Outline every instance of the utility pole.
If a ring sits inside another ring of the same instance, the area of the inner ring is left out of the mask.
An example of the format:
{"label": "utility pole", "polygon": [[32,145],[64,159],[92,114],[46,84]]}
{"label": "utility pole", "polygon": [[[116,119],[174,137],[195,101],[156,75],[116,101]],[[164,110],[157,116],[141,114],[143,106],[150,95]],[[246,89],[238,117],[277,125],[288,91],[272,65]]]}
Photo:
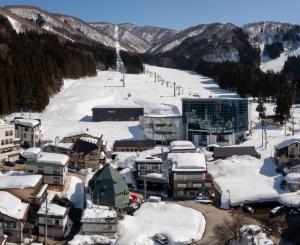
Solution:
{"label": "utility pole", "polygon": [[155,77],[155,82],[157,82],[157,76],[156,72],[154,73]]}
{"label": "utility pole", "polygon": [[174,97],[176,97],[176,82],[173,82],[174,86]]}
{"label": "utility pole", "polygon": [[125,87],[125,73],[123,71],[123,87]]}
{"label": "utility pole", "polygon": [[144,198],[146,201],[147,197],[147,188],[146,175],[146,171],[144,174]]}
{"label": "utility pole", "polygon": [[48,230],[47,232],[48,220],[48,193],[47,191],[46,200],[46,205],[45,220],[45,245],[47,245],[47,234]]}

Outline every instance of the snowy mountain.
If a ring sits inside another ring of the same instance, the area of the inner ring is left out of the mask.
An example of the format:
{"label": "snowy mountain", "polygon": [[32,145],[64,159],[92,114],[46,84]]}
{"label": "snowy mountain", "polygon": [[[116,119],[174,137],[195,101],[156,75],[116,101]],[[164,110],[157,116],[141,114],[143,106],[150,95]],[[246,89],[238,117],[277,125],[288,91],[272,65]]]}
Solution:
{"label": "snowy mountain", "polygon": [[[263,71],[272,70],[279,73],[283,67],[284,63],[290,55],[300,55],[300,26],[287,23],[271,22],[258,22],[254,23],[248,24],[243,27],[244,32],[249,35],[249,40],[252,45],[260,48],[261,52],[261,68]],[[264,54],[265,45],[269,45],[275,43],[282,43],[284,49],[280,56],[274,59],[272,59]]]}

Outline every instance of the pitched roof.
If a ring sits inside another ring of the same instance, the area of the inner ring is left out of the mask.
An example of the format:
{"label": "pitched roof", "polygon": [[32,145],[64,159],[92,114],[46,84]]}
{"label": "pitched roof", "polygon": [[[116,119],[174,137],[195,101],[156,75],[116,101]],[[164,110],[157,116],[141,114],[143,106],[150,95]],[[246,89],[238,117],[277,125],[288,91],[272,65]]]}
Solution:
{"label": "pitched roof", "polygon": [[275,146],[276,149],[279,150],[280,150],[290,145],[295,143],[299,143],[300,145],[300,139],[298,138],[292,138],[285,140],[280,143],[276,145]]}
{"label": "pitched roof", "polygon": [[82,137],[82,138],[78,140],[74,143],[73,148],[72,150],[78,153],[84,153],[84,155],[86,155],[98,148],[98,145],[93,141],[89,141],[85,139],[87,138]]}
{"label": "pitched roof", "polygon": [[217,158],[225,158],[230,157],[235,155],[239,156],[246,155],[257,157],[261,156],[260,155],[256,150],[254,146],[229,146],[227,147],[218,147],[214,148],[214,157]]}

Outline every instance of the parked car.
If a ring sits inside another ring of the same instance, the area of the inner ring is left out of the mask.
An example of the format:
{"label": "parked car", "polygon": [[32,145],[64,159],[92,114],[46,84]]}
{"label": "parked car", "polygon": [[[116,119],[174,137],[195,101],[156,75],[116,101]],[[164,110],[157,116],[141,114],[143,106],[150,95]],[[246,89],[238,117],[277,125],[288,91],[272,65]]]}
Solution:
{"label": "parked car", "polygon": [[248,205],[244,205],[243,204],[242,209],[245,213],[253,214],[254,213],[254,209],[250,206]]}
{"label": "parked car", "polygon": [[168,244],[168,240],[167,236],[163,235],[165,234],[158,233],[154,235],[152,239],[158,243],[162,245],[164,245]]}
{"label": "parked car", "polygon": [[280,215],[287,211],[287,208],[285,206],[281,205],[282,206],[278,206],[274,208],[270,211],[270,217],[275,217]]}

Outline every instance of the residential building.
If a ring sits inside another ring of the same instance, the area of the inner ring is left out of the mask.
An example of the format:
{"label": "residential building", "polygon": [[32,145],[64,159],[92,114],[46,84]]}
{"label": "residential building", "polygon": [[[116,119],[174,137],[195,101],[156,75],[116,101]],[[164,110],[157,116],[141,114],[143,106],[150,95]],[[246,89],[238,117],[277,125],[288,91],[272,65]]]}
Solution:
{"label": "residential building", "polygon": [[20,154],[19,153],[20,148],[19,139],[15,137],[15,133],[14,126],[1,120],[0,121],[0,164],[2,164],[6,162],[7,161],[13,162],[17,160],[18,159]]}
{"label": "residential building", "polygon": [[162,159],[155,157],[145,157],[147,158],[138,157],[135,161],[135,167],[134,176],[136,181],[136,185],[139,189],[144,187],[144,183],[146,182],[148,191],[149,190],[166,190],[168,182],[168,171],[164,171],[162,165],[163,167],[163,163]]}
{"label": "residential building", "polygon": [[294,172],[299,172],[300,174],[300,139],[296,138],[292,138],[285,140],[278,144],[274,146],[274,158],[278,165],[283,168],[287,168],[289,173]]}
{"label": "residential building", "polygon": [[170,152],[175,153],[192,153],[196,152],[196,148],[192,142],[188,141],[172,141],[170,144],[169,148]]}
{"label": "residential building", "polygon": [[[42,152],[40,151],[35,157],[33,156],[27,160],[25,164],[26,172],[29,174],[39,174],[43,175],[43,180],[44,184],[48,184],[50,189],[63,189],[66,182],[68,169],[69,157],[63,154],[51,153]],[[23,155],[28,156],[30,154],[26,152]],[[29,148],[28,152],[32,151]]]}
{"label": "residential building", "polygon": [[102,105],[92,108],[92,119],[94,122],[109,121],[138,121],[140,116],[144,115],[144,108],[140,106],[134,105],[135,106],[131,106],[105,105]]}
{"label": "residential building", "polygon": [[40,205],[43,201],[45,198],[47,194],[46,189],[47,191],[47,185],[43,184],[43,176],[41,175],[7,175],[3,176],[0,176],[0,191],[6,191],[20,199],[24,202],[29,203],[35,205]]}
{"label": "residential building", "polygon": [[107,163],[104,167],[97,171],[91,179],[88,184],[88,189],[90,193],[92,202],[95,204],[100,205],[111,207],[118,209],[124,209],[128,207],[129,203],[129,192],[128,187],[123,177],[114,169]]}
{"label": "residential building", "polygon": [[[60,143],[50,144],[46,145],[43,149],[45,152],[60,153],[68,155],[70,159],[69,163],[69,167],[74,167],[79,169],[83,169],[90,168],[95,169],[99,168],[100,164],[104,164],[106,159],[105,154],[103,151],[106,147],[103,147],[101,138],[83,136],[79,138],[74,138],[74,143]],[[69,137],[68,141],[71,139]]]}
{"label": "residential building", "polygon": [[214,159],[223,159],[237,155],[236,156],[248,155],[258,158],[262,157],[261,156],[260,153],[256,150],[254,146],[225,146],[223,147],[214,147]]}
{"label": "residential building", "polygon": [[117,152],[139,152],[148,150],[153,149],[156,145],[155,141],[151,140],[116,140],[113,145],[113,150]]}
{"label": "residential building", "polygon": [[20,144],[24,147],[26,148],[39,146],[41,142],[41,132],[40,128],[41,124],[40,120],[32,119],[19,118],[15,118],[14,121],[16,137],[21,139],[20,140]]}
{"label": "residential building", "polygon": [[9,193],[4,191],[0,191],[0,222],[2,225],[3,230],[5,235],[9,236],[8,237],[7,241],[20,244],[23,242],[24,238],[25,227],[28,216],[29,208],[29,204],[23,203],[20,199]]}
{"label": "residential building", "polygon": [[290,173],[285,176],[285,179],[288,185],[289,189],[293,192],[299,191],[300,189],[300,174],[298,173]]}
{"label": "residential building", "polygon": [[197,146],[206,146],[212,144],[217,144],[221,146],[226,146],[238,144],[244,140],[246,136],[246,132],[249,128],[248,101],[247,99],[231,98],[198,98],[195,97],[191,98],[183,98],[182,103],[183,125],[185,133],[185,139],[192,141]]}
{"label": "residential building", "polygon": [[212,178],[207,172],[206,162],[205,157],[203,153],[168,153],[168,160],[171,161],[172,167],[170,176],[173,192],[173,196],[177,198],[194,198],[201,193],[211,193],[211,186]]}
{"label": "residential building", "polygon": [[[68,208],[64,207],[63,207],[48,200],[47,207],[46,209],[46,202],[43,202],[38,212],[38,221],[39,235],[45,235],[45,223],[47,219],[47,235],[48,237],[59,238],[64,238],[68,221]],[[47,218],[46,220],[46,216],[47,214]]]}
{"label": "residential building", "polygon": [[148,115],[146,116],[141,116],[140,119],[140,125],[143,127],[144,131],[144,136],[146,139],[153,140],[157,143],[162,144],[168,144],[172,141],[179,140],[181,140],[183,136],[182,133],[183,133],[182,124],[182,116],[180,115]]}
{"label": "residential building", "polygon": [[106,206],[93,205],[83,210],[83,213],[81,219],[82,227],[82,231],[83,235],[99,235],[104,236],[110,238],[114,238],[116,234],[118,231],[118,222],[117,211],[113,210]]}

